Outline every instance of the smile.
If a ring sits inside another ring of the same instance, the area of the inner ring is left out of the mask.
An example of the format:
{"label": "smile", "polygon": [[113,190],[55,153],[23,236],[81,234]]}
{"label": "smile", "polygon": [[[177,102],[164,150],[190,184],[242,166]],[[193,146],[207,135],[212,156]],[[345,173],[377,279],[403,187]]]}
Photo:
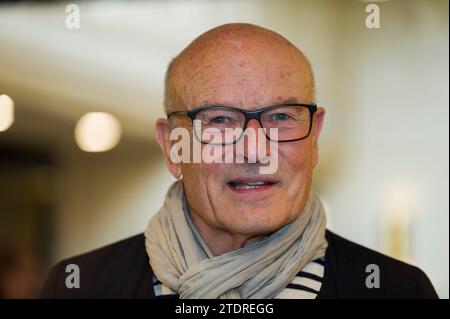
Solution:
{"label": "smile", "polygon": [[227,184],[231,190],[238,191],[238,192],[254,190],[265,190],[271,187],[277,183],[275,181],[263,180],[256,181],[240,180],[235,180],[227,183]]}

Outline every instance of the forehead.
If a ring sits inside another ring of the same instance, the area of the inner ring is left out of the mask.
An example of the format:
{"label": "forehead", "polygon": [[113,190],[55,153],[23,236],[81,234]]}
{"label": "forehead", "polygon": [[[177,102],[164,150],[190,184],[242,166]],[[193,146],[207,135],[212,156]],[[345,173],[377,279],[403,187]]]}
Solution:
{"label": "forehead", "polygon": [[185,108],[189,109],[208,104],[216,104],[231,105],[243,108],[253,109],[290,99],[295,99],[300,102],[311,102],[311,82],[308,75],[298,64],[285,62],[280,60],[268,61],[237,60],[225,63],[215,61],[211,62],[186,75],[182,80],[181,90],[178,90],[181,100],[185,103]]}
{"label": "forehead", "polygon": [[216,104],[232,105],[247,109],[255,109],[265,105],[276,103],[288,99],[295,99],[300,102],[311,102],[312,96],[312,81],[308,65],[295,56],[292,50],[265,50],[252,48],[245,51],[232,49],[225,50],[216,50],[191,56],[190,63],[185,64],[177,77],[177,89],[180,99],[183,103],[182,108],[192,109],[201,105]]}

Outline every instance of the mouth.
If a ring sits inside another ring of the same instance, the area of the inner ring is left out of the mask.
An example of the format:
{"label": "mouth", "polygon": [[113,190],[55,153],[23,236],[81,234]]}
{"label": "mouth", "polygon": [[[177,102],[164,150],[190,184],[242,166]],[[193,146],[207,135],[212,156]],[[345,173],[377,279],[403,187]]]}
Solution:
{"label": "mouth", "polygon": [[243,192],[256,191],[260,191],[267,190],[271,188],[277,184],[277,182],[273,180],[251,180],[242,179],[238,180],[233,180],[228,182],[227,185],[230,189],[236,192],[242,193]]}

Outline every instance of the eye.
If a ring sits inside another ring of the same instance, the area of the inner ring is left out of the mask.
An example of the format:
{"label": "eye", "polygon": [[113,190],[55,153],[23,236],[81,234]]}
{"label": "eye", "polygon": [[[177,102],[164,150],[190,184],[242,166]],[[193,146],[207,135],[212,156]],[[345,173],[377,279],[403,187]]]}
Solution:
{"label": "eye", "polygon": [[230,122],[230,118],[223,116],[217,116],[219,117],[212,118],[210,122],[214,124],[225,124]]}
{"label": "eye", "polygon": [[291,117],[288,114],[284,113],[276,113],[271,116],[272,121],[273,120],[278,121],[285,121],[289,119]]}

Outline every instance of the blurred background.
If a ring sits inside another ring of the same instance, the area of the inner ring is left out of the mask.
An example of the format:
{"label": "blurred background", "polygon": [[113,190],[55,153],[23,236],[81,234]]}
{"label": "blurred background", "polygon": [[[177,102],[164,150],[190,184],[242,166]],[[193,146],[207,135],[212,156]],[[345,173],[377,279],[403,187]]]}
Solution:
{"label": "blurred background", "polygon": [[[143,231],[152,215],[158,210],[173,179],[166,170],[154,134],[154,121],[163,115],[163,80],[167,63],[193,39],[210,28],[229,22],[255,23],[280,33],[302,49],[311,61],[315,72],[318,102],[328,110],[320,142],[320,162],[315,171],[314,186],[326,205],[329,228],[348,239],[421,267],[428,275],[441,297],[449,298],[449,47],[448,0],[395,0],[387,1],[327,0],[289,1],[186,0],[154,1],[11,1],[0,3],[0,298],[32,298],[40,287],[50,266],[58,260],[88,251]],[[380,28],[368,28],[366,7],[373,2],[379,7]]]}

